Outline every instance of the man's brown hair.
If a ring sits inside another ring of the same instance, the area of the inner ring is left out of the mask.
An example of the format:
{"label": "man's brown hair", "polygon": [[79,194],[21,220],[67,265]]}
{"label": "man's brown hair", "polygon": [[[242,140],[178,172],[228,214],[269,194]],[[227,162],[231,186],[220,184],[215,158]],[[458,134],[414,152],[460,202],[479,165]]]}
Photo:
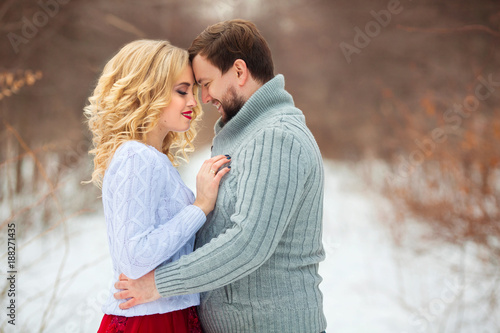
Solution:
{"label": "man's brown hair", "polygon": [[263,84],[274,77],[274,68],[271,53],[267,43],[253,23],[249,21],[240,19],[225,21],[207,27],[192,43],[188,50],[191,62],[197,54],[205,57],[208,61],[221,70],[224,75],[233,65],[235,60],[240,59],[244,60],[253,78]]}

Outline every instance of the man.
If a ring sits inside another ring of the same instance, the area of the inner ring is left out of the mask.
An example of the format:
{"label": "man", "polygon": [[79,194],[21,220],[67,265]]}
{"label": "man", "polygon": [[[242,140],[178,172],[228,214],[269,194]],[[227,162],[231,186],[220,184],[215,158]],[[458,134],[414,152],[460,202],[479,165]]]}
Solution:
{"label": "man", "polygon": [[215,126],[212,155],[228,154],[232,157],[231,172],[222,179],[215,209],[207,217],[207,221],[197,234],[196,250],[174,262],[162,266],[138,280],[131,280],[122,275],[115,287],[124,290],[115,294],[118,299],[131,298],[119,307],[126,308],[163,297],[201,292],[200,319],[206,332],[228,333],[257,332],[296,332],[319,333],[326,329],[326,321],[322,308],[323,298],[318,286],[322,280],[318,273],[318,264],[325,258],[322,243],[323,171],[321,155],[314,138],[306,126],[303,113],[294,106],[292,97],[284,89],[284,76],[274,76],[271,53],[266,42],[252,23],[244,20],[233,20],[219,23],[209,27],[194,40],[189,50],[196,79],[202,90],[202,102],[213,104],[221,115]]}

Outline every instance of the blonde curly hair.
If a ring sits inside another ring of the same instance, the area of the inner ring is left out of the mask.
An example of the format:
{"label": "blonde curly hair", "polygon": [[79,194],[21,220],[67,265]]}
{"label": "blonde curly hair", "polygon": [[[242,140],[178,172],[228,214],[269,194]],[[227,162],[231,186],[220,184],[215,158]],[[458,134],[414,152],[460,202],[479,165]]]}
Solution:
{"label": "blonde curly hair", "polygon": [[[84,109],[84,114],[88,121],[89,128],[93,135],[92,148],[88,154],[94,154],[94,170],[90,181],[101,188],[105,172],[117,148],[123,143],[130,140],[145,142],[146,135],[156,126],[163,109],[169,105],[174,87],[175,82],[186,67],[190,65],[187,51],[171,45],[168,41],[138,40],[125,45],[106,65],[93,93],[89,98],[89,103]],[[174,165],[178,165],[178,159],[187,159],[187,153],[194,151],[193,141],[197,133],[196,124],[202,112],[198,98],[198,85],[194,86],[196,105],[193,109],[191,125],[188,131],[182,133],[174,132],[169,132],[163,141],[162,150],[168,157]]]}

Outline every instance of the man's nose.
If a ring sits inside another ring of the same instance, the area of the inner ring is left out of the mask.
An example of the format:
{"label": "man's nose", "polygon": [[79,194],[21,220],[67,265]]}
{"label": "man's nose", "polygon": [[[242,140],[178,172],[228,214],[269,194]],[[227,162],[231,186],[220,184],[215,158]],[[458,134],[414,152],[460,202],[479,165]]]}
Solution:
{"label": "man's nose", "polygon": [[208,89],[205,87],[203,87],[202,90],[202,102],[205,103],[209,103],[212,99],[212,98],[208,92]]}

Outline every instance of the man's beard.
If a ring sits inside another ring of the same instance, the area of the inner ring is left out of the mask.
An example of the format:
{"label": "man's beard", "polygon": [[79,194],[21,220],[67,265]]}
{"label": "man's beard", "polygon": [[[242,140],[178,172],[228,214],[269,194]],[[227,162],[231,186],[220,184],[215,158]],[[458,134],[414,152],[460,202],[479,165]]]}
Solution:
{"label": "man's beard", "polygon": [[232,87],[228,89],[226,96],[222,102],[221,100],[221,105],[223,110],[222,121],[225,125],[238,113],[245,103],[242,97],[237,96],[235,88]]}

